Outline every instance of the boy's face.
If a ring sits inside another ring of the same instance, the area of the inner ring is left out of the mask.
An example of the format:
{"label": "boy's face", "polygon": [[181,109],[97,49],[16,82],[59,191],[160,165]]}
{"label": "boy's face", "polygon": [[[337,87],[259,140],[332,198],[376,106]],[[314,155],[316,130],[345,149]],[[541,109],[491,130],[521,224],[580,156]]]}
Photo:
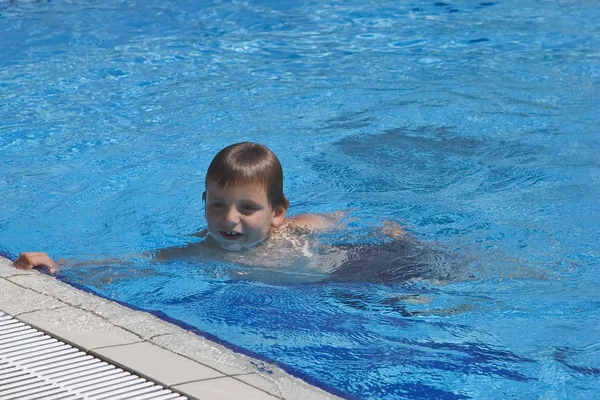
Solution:
{"label": "boy's face", "polygon": [[268,202],[266,189],[256,185],[244,185],[220,187],[215,183],[207,184],[205,214],[208,224],[208,230],[212,237],[226,249],[235,250],[254,246],[267,237],[271,228],[281,226],[285,219],[286,208],[278,207],[273,209]]}

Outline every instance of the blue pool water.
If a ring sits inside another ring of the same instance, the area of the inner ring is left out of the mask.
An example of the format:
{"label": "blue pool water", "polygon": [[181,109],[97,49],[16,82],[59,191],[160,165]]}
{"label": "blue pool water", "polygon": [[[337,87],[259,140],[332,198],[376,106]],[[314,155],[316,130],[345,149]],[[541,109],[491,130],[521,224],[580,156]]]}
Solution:
{"label": "blue pool water", "polygon": [[[312,383],[346,397],[381,399],[555,398],[587,399],[600,391],[600,205],[600,99],[600,8],[596,0],[504,1],[219,1],[92,0],[88,1],[0,1],[0,251],[14,256],[24,250],[46,250],[52,257],[83,261],[84,267],[62,269],[59,278],[134,307],[161,312],[170,319],[280,365]],[[282,161],[292,213],[352,210],[347,241],[359,242],[386,219],[402,223],[413,237],[452,257],[453,282],[295,284],[231,279],[229,272],[241,267],[215,262],[176,262],[156,264],[139,255],[146,251],[184,244],[205,224],[201,199],[205,171],[213,155],[225,145],[242,140],[260,141],[272,148]],[[131,265],[85,265],[107,256],[129,260]]]}

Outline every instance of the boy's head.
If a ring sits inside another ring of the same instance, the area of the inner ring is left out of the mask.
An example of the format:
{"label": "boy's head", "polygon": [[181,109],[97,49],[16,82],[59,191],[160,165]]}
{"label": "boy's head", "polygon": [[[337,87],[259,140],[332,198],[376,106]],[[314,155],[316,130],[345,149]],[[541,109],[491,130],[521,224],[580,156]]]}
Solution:
{"label": "boy's head", "polygon": [[203,199],[206,203],[206,217],[210,234],[225,248],[235,250],[255,245],[267,237],[271,228],[280,226],[284,223],[288,202],[283,193],[283,174],[281,164],[275,155],[264,145],[254,143],[244,142],[231,145],[223,149],[215,156],[208,169],[206,176],[206,191],[203,195]]}
{"label": "boy's head", "polygon": [[[241,142],[225,147],[216,155],[209,166],[206,176],[206,188],[211,183],[215,183],[222,188],[230,186],[249,185],[254,185],[265,189],[269,203],[272,208],[282,207],[287,210],[289,203],[283,192],[283,171],[277,156],[268,148],[261,144],[249,142]],[[205,200],[205,193],[203,199]]]}

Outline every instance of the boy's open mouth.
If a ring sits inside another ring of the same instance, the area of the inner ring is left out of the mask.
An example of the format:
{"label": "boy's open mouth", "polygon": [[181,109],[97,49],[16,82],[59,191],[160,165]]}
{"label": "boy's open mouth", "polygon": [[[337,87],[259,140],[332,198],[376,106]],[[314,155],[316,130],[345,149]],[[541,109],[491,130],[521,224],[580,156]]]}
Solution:
{"label": "boy's open mouth", "polygon": [[243,234],[236,232],[234,232],[220,231],[220,235],[227,240],[236,240],[242,237],[243,235]]}

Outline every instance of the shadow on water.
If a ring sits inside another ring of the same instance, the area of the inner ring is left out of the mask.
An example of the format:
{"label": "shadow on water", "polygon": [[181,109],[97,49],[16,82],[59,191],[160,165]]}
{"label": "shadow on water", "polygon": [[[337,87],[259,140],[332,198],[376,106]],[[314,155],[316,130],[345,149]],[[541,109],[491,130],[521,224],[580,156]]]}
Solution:
{"label": "shadow on water", "polygon": [[[488,193],[506,191],[517,186],[521,189],[534,186],[547,177],[542,168],[548,161],[543,160],[548,149],[516,141],[469,137],[457,134],[452,127],[421,126],[417,128],[395,128],[376,135],[365,134],[344,138],[333,144],[343,157],[335,158],[326,153],[308,160],[315,170],[334,182],[342,190],[349,192],[380,192],[387,191],[419,193],[424,192],[436,192],[451,186],[457,186],[481,193]],[[351,162],[345,156],[351,157]]]}
{"label": "shadow on water", "polygon": [[361,111],[357,112],[345,113],[335,117],[330,118],[325,121],[326,125],[324,129],[330,129],[334,130],[345,129],[353,129],[367,127],[373,121],[373,117],[369,116],[368,111]]}
{"label": "shadow on water", "polygon": [[553,355],[554,359],[573,372],[577,374],[591,376],[600,376],[600,367],[576,365],[573,359],[578,355],[600,353],[600,344],[595,345],[583,350],[568,348],[560,348],[555,351]]}
{"label": "shadow on water", "polygon": [[430,246],[413,239],[404,239],[378,244],[339,244],[334,247],[346,250],[348,259],[328,275],[327,282],[344,283],[361,283],[400,284],[417,280],[426,280],[437,283],[448,282],[463,278],[459,270],[462,269],[461,262],[456,256],[434,249]]}
{"label": "shadow on water", "polygon": [[[557,165],[570,165],[573,161],[561,156],[550,155],[547,147],[527,143],[518,138],[511,139],[483,136],[471,137],[448,126],[421,126],[416,128],[395,128],[376,134],[362,134],[344,138],[333,143],[328,151],[323,151],[307,160],[315,171],[335,190],[339,190],[351,206],[364,201],[391,219],[398,217],[391,212],[408,211],[417,235],[429,239],[424,242],[397,243],[369,248],[348,245],[350,260],[341,268],[332,274],[331,279],[340,282],[357,282],[400,283],[418,278],[447,282],[472,278],[472,273],[464,268],[468,266],[475,268],[477,277],[519,277],[545,279],[544,273],[522,265],[522,261],[503,253],[508,249],[503,245],[515,246],[508,238],[498,249],[485,249],[485,242],[502,240],[507,231],[505,227],[480,217],[479,210],[488,213],[502,207],[514,213],[517,220],[526,212],[514,208],[514,197],[524,193],[537,193],[536,190],[546,190],[552,181]],[[433,241],[440,239],[450,243],[446,251]],[[455,252],[456,248],[467,249],[461,257]],[[371,268],[362,268],[366,263]]]}

